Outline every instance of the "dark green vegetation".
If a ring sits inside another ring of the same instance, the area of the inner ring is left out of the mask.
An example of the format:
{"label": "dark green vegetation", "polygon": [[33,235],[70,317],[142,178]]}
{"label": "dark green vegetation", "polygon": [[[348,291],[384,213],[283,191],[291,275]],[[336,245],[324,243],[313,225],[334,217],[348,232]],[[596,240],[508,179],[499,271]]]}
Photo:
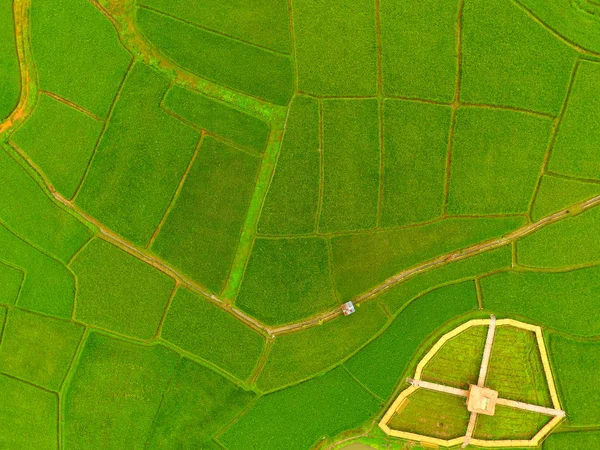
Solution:
{"label": "dark green vegetation", "polygon": [[382,226],[399,226],[431,220],[441,215],[444,200],[446,159],[451,118],[451,108],[421,103],[387,99],[384,104],[384,126],[385,132],[384,147],[383,195],[382,201],[381,220]]}
{"label": "dark green vegetation", "polygon": [[306,96],[296,96],[291,103],[289,114],[275,173],[264,204],[258,228],[259,233],[272,234],[304,234],[311,233],[315,228],[319,196],[320,164],[319,107],[317,100]]}
{"label": "dark green vegetation", "polygon": [[210,137],[205,137],[191,166],[179,194],[175,200],[152,246],[152,251],[195,280],[216,292],[221,292],[227,279],[247,213],[259,164],[258,159]]}
{"label": "dark green vegetation", "polygon": [[498,440],[514,440],[519,439],[528,440],[534,437],[537,432],[552,418],[538,413],[497,405],[494,416],[478,415],[476,426],[473,436],[477,439]]}
{"label": "dark green vegetation", "polygon": [[334,436],[345,430],[355,428],[373,416],[380,408],[380,404],[368,394],[351,378],[343,368],[338,368],[322,376],[317,377],[296,386],[264,396],[219,438],[219,442],[231,449],[243,449],[278,450],[282,448],[310,448],[325,436]]}
{"label": "dark green vegetation", "polygon": [[174,280],[145,263],[107,242],[96,238],[81,251],[70,265],[78,280],[77,299],[75,318],[86,324],[102,328],[139,339],[150,339],[156,334],[167,305],[168,300],[174,287]]}
{"label": "dark green vegetation", "polygon": [[480,366],[485,344],[487,332],[487,327],[479,326],[469,328],[447,342],[440,349],[426,365],[422,373],[422,379],[428,381],[442,384],[466,390],[468,390],[470,384],[477,384]]}
{"label": "dark green vegetation", "polygon": [[59,0],[50,2],[32,2],[31,13],[31,46],[38,75],[40,88],[49,91],[74,103],[86,110],[102,118],[106,118],[114,98],[121,84],[131,60],[131,56],[119,43],[117,34],[110,22],[91,2],[76,0]]}
{"label": "dark green vegetation", "polygon": [[185,69],[197,75],[233,89],[241,91],[279,105],[285,105],[290,99],[292,94],[293,76],[292,63],[289,57],[260,48],[192,25],[179,19],[161,14],[145,8],[138,8],[136,12],[137,24],[148,39],[154,45],[168,58]]}
{"label": "dark green vegetation", "polygon": [[30,157],[33,162],[47,175],[49,181],[63,197],[70,198],[74,195],[85,172],[103,126],[101,122],[48,95],[41,94],[38,99],[38,103],[31,117],[11,138],[13,143]]}
{"label": "dark green vegetation", "polygon": [[584,312],[593,311],[600,307],[600,267],[592,267],[560,273],[506,272],[481,279],[484,308],[494,313],[514,317],[524,317],[531,321],[542,323],[546,326],[564,332],[581,336],[594,336],[600,334],[600,324],[593,315]]}
{"label": "dark green vegetation", "polygon": [[168,114],[159,108],[159,103],[170,83],[159,73],[141,63],[136,63],[127,78],[111,116],[109,124],[102,137],[76,200],[78,205],[108,226],[136,244],[143,245],[147,243],[164,215],[198,143],[199,133]]}
{"label": "dark green vegetation", "polygon": [[568,102],[557,135],[549,165],[549,169],[562,174],[587,179],[600,180],[600,156],[597,150],[600,143],[600,131],[594,118],[600,114],[600,100],[596,94],[594,87],[600,76],[600,62],[582,61],[578,68]]}
{"label": "dark green vegetation", "polygon": [[333,307],[338,303],[335,297],[329,267],[329,259],[326,239],[320,238],[260,238],[255,241],[253,250],[245,272],[240,292],[235,304],[264,323],[275,325],[296,321]]}
{"label": "dark green vegetation", "polygon": [[389,424],[389,428],[403,431],[430,436],[447,440],[463,436],[466,432],[470,414],[466,407],[464,398],[448,394],[423,389],[419,389],[407,398],[405,407],[393,416]]}
{"label": "dark green vegetation", "polygon": [[452,214],[483,214],[522,213],[527,212],[530,199],[537,182],[552,129],[552,120],[506,110],[468,107],[459,109],[457,117],[452,152],[450,188],[448,202],[448,212]]}
{"label": "dark green vegetation", "polygon": [[264,338],[246,326],[241,322],[205,299],[185,289],[179,289],[173,298],[162,329],[161,337],[165,340],[220,367],[234,376],[242,380],[247,378],[256,364],[264,346]]}
{"label": "dark green vegetation", "polygon": [[163,102],[165,108],[205,131],[215,134],[233,142],[247,149],[254,154],[262,155],[269,132],[269,128],[267,124],[258,119],[248,115],[225,104],[178,86],[174,86],[167,93]]}
{"label": "dark green vegetation", "polygon": [[583,426],[600,426],[600,417],[598,413],[598,399],[600,395],[600,373],[597,369],[600,358],[600,343],[596,341],[580,341],[557,335],[552,335],[549,347],[552,365],[556,375],[556,382],[565,408],[568,412],[568,424]]}
{"label": "dark green vegetation", "polygon": [[13,2],[4,2],[0,7],[0,59],[2,63],[0,67],[0,106],[0,121],[9,116],[18,103],[21,87],[21,82],[15,35],[15,29],[13,17]]}

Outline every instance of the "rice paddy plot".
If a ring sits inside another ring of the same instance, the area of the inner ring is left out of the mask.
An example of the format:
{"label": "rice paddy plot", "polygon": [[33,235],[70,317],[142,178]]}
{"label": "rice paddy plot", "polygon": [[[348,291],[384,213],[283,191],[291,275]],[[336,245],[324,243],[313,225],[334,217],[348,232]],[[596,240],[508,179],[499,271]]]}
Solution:
{"label": "rice paddy plot", "polygon": [[0,291],[0,304],[9,305],[14,305],[21,289],[25,276],[25,270],[0,262],[0,285],[3,287]]}
{"label": "rice paddy plot", "polygon": [[0,371],[4,373],[49,390],[58,391],[66,375],[78,345],[83,334],[83,327],[77,324],[23,311],[18,309],[11,309],[8,314],[0,350]]}
{"label": "rice paddy plot", "polygon": [[218,0],[210,0],[198,2],[192,0],[175,2],[167,0],[143,0],[136,2],[141,6],[149,7],[180,18],[198,26],[230,35],[236,38],[267,47],[275,51],[286,53],[291,53],[291,43],[288,12],[288,4],[286,0],[238,0],[231,2],[222,2]]}
{"label": "rice paddy plot", "polygon": [[485,309],[497,314],[526,317],[548,327],[579,336],[594,336],[600,334],[600,324],[593,315],[582,313],[586,311],[593,311],[600,307],[600,267],[591,267],[562,273],[506,272],[483,278],[481,284]]}
{"label": "rice paddy plot", "polygon": [[333,289],[329,268],[327,242],[324,238],[311,237],[307,238],[282,238],[278,239],[264,238],[256,239],[246,269],[239,293],[235,301],[235,305],[267,325],[279,325],[300,320],[332,308],[338,304]]}
{"label": "rice paddy plot", "polygon": [[151,430],[153,421],[160,406],[163,392],[165,391],[174,372],[179,356],[159,345],[145,346],[119,340],[92,332],[88,336],[82,353],[61,401],[61,412],[64,423],[62,436],[65,447],[73,449],[106,448],[143,448]]}
{"label": "rice paddy plot", "polygon": [[566,175],[588,179],[600,180],[600,156],[597,149],[600,144],[600,130],[595,119],[600,113],[600,100],[594,87],[600,77],[600,62],[582,61],[576,73],[573,85],[557,135],[548,166],[549,170]]}
{"label": "rice paddy plot", "polygon": [[425,339],[448,321],[462,314],[473,311],[477,308],[477,302],[475,284],[471,281],[442,287],[420,297],[412,302],[397,316],[389,327],[379,336],[346,362],[345,365],[356,378],[372,392],[382,398],[388,398],[401,376],[408,366],[415,353]]}
{"label": "rice paddy plot", "polygon": [[450,168],[450,183],[448,197],[448,214],[510,214],[527,212],[530,200],[536,186],[552,130],[552,123],[550,119],[536,117],[519,112],[470,107],[459,109],[456,120]]}
{"label": "rice paddy plot", "polygon": [[60,207],[50,199],[42,187],[8,152],[13,151],[0,145],[0,199],[0,223],[9,228],[34,246],[55,257],[62,262],[67,262],[77,250],[83,246],[92,236],[91,230],[72,215]]}
{"label": "rice paddy plot", "polygon": [[449,103],[454,99],[457,73],[457,46],[458,2],[440,2],[433,0],[421,1],[411,0],[400,2],[382,2],[380,7],[381,25],[383,90],[386,95],[426,99]]}
{"label": "rice paddy plot", "polygon": [[511,1],[468,0],[464,4],[462,27],[461,101],[513,107],[557,116],[568,88],[571,72],[578,54],[541,24],[531,19],[524,10]]}
{"label": "rice paddy plot", "polygon": [[38,97],[38,102],[31,116],[11,137],[12,142],[34,162],[48,178],[50,182],[64,198],[72,198],[85,172],[102,129],[103,123],[48,95],[42,94]]}
{"label": "rice paddy plot", "polygon": [[188,359],[182,358],[177,367],[155,418],[145,448],[154,449],[160,449],[176,447],[185,448],[210,448],[214,445],[211,439],[215,433],[233,419],[255,398],[256,394],[251,391],[246,391],[210,369],[195,363]]}
{"label": "rice paddy plot", "polygon": [[[22,308],[61,318],[71,319],[74,304],[75,288],[75,280],[73,274],[61,263],[36,249],[0,225],[0,242],[2,250],[2,259],[13,266],[22,268],[22,284],[16,285],[17,280],[15,278],[12,285],[3,285],[3,298],[6,294],[5,305],[16,305]],[[17,277],[14,273],[12,276]]]}
{"label": "rice paddy plot", "polygon": [[376,20],[374,4],[369,0],[357,0],[350,2],[339,1],[323,2],[319,0],[295,0],[293,4],[293,19],[296,57],[298,68],[298,87],[301,92],[318,95],[339,96],[364,96],[375,95],[377,88]]}
{"label": "rice paddy plot", "polygon": [[378,205],[380,156],[378,123],[378,100],[371,99],[367,100],[323,100],[323,181],[322,206],[318,229],[322,232],[368,229],[376,226]]}
{"label": "rice paddy plot", "polygon": [[596,448],[600,448],[600,431],[581,431],[577,430],[577,432],[570,432],[556,433],[548,437],[544,443],[544,450],[562,450],[566,449],[571,450],[586,450]]}
{"label": "rice paddy plot", "polygon": [[319,133],[319,107],[316,99],[306,96],[295,96],[290,106],[287,122],[275,171],[262,211],[258,227],[259,233],[270,234],[307,234],[314,231],[319,199],[320,171],[320,161],[321,153]]}
{"label": "rice paddy plot", "polygon": [[20,95],[21,81],[18,57],[16,47],[16,41],[15,26],[13,12],[13,7],[17,7],[11,2],[4,2],[0,7],[0,60],[2,60],[0,67],[0,85],[3,87],[0,90],[0,121],[8,117],[17,105]]}
{"label": "rice paddy plot", "polygon": [[31,46],[37,70],[40,88],[58,95],[102,118],[106,118],[129,65],[132,57],[121,45],[116,31],[108,18],[90,2],[75,0],[59,0],[50,2],[34,2],[31,7]]}
{"label": "rice paddy plot", "polygon": [[[549,347],[553,368],[556,374],[557,383],[565,406],[569,425],[578,426],[600,426],[600,409],[597,400],[600,396],[600,373],[597,369],[600,358],[600,344],[596,341],[579,341],[555,334],[552,334]],[[596,310],[590,307],[587,311]]]}
{"label": "rice paddy plot", "polygon": [[261,354],[265,341],[261,335],[231,315],[212,303],[188,290],[180,288],[173,298],[165,319],[161,334],[161,338],[184,350],[208,361],[241,380],[245,380],[251,373]]}
{"label": "rice paddy plot", "polygon": [[383,185],[381,214],[381,226],[401,226],[431,220],[441,215],[444,198],[446,163],[451,116],[451,111],[449,107],[400,100],[386,99],[384,105],[384,131]]}
{"label": "rice paddy plot", "polygon": [[217,440],[229,450],[269,450],[310,448],[323,438],[335,436],[343,431],[358,427],[375,415],[380,407],[379,403],[375,400],[350,377],[343,368],[338,368],[326,374],[293,387],[263,396]]}
{"label": "rice paddy plot", "polygon": [[199,76],[224,86],[279,105],[286,105],[291,98],[294,79],[291,60],[288,56],[266,50],[195,26],[183,21],[143,8],[137,8],[136,21],[139,28],[150,42],[164,55],[183,68]]}
{"label": "rice paddy plot", "polygon": [[342,299],[350,299],[376,286],[401,271],[433,258],[471,245],[498,237],[521,226],[526,221],[520,217],[508,217],[504,218],[460,218],[443,220],[435,223],[412,228],[338,236],[331,238],[335,283]]}
{"label": "rice paddy plot", "polygon": [[600,242],[597,238],[600,228],[600,208],[594,208],[565,219],[542,229],[517,241],[517,255],[519,263],[525,266],[536,267],[549,267],[556,268],[576,266],[582,264],[600,262]]}
{"label": "rice paddy plot", "polygon": [[43,390],[8,376],[0,374],[0,395],[3,400],[0,404],[0,423],[2,423],[2,433],[0,433],[0,448],[15,448],[26,449],[53,450],[57,449],[58,412],[58,399],[57,395]]}
{"label": "rice paddy plot", "polygon": [[75,317],[78,321],[139,339],[149,339],[155,336],[160,322],[175,284],[174,280],[150,265],[143,262],[104,240],[96,239],[86,246],[70,265],[78,280]]}
{"label": "rice paddy plot", "polygon": [[226,283],[244,225],[261,160],[210,137],[205,137],[183,182],[180,193],[172,205],[152,245],[150,250],[195,281],[215,292],[220,292]]}
{"label": "rice paddy plot", "polygon": [[267,360],[257,381],[258,388],[264,391],[274,390],[310,377],[337,364],[365,344],[381,329],[386,325],[387,317],[383,310],[377,302],[370,302],[363,305],[358,305],[355,313],[348,317],[339,317],[317,326],[311,327],[305,330],[279,336],[275,339]]}
{"label": "rice paddy plot", "polygon": [[226,104],[176,85],[168,91],[163,100],[163,106],[168,110],[206,131],[217,135],[245,148],[249,152],[258,156],[262,155],[269,135],[269,125],[261,120],[240,111]]}
{"label": "rice paddy plot", "polygon": [[539,430],[543,428],[551,419],[551,417],[537,413],[513,408],[500,405],[496,405],[494,417],[482,414],[478,416],[473,435],[474,439],[493,440],[529,440],[533,438]]}
{"label": "rice paddy plot", "polygon": [[576,203],[589,199],[600,194],[600,184],[588,183],[580,181],[552,176],[544,175],[541,180],[540,186],[534,201],[531,213],[532,220],[536,221],[544,217],[569,207]]}
{"label": "rice paddy plot", "polygon": [[167,209],[198,143],[200,134],[159,108],[159,104],[169,85],[168,79],[150,67],[138,62],[133,67],[126,80],[107,127],[102,137],[81,188],[75,199],[79,206],[105,225],[135,244],[142,245],[147,244]]}

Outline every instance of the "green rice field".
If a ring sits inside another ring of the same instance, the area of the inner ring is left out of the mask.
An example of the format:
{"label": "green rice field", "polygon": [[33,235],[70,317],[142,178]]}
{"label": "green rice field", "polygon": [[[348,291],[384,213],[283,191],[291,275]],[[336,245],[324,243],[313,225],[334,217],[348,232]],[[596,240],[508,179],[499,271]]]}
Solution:
{"label": "green rice field", "polygon": [[[378,424],[422,359],[442,335],[471,319],[508,318],[540,326],[561,407],[566,415],[537,445],[541,450],[600,450],[600,200],[600,0],[179,0],[5,0],[0,6],[0,450],[83,449],[339,450],[350,444],[380,450],[420,449],[431,443],[391,436]],[[553,407],[534,332],[499,326],[490,360],[487,383],[504,398]],[[393,428],[444,440],[464,436],[469,418],[462,398],[419,388],[392,418]],[[455,336],[425,367],[422,379],[464,390],[476,383],[486,332],[481,326]],[[531,439],[549,417],[503,406],[477,422],[473,437],[490,441]],[[353,302],[353,313],[343,314],[344,302]]]}

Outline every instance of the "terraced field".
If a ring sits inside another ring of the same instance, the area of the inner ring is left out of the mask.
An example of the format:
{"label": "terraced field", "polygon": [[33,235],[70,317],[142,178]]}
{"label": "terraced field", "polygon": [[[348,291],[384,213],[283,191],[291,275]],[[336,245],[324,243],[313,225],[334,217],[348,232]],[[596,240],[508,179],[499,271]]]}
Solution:
{"label": "terraced field", "polygon": [[[419,362],[441,335],[469,320],[497,315],[541,326],[565,419],[541,445],[546,450],[600,448],[600,219],[600,6],[596,0],[368,0],[180,0],[6,0],[0,8],[0,399],[0,449],[338,449],[354,442],[381,448],[407,449],[419,444],[385,435],[377,425]],[[453,436],[452,419],[462,426],[468,417],[452,415],[455,401],[424,396],[411,404],[416,414],[442,409],[450,420],[440,433]],[[483,421],[478,434],[516,439],[527,433],[514,425],[522,419],[501,411],[502,431]],[[516,366],[495,380],[508,393],[521,381]],[[448,356],[430,375],[463,386],[466,375],[447,378]],[[525,353],[531,346],[526,337],[497,336]],[[340,304],[352,300],[357,311],[346,318]],[[479,348],[482,337],[473,332],[468,344]]]}

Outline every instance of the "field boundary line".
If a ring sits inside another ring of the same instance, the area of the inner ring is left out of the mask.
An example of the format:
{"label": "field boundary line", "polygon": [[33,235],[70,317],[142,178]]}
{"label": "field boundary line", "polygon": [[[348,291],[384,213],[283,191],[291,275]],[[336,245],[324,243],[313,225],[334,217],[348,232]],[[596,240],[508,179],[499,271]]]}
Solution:
{"label": "field boundary line", "polygon": [[550,171],[546,171],[545,175],[551,177],[564,179],[577,182],[584,184],[600,184],[600,179],[592,179],[582,178],[574,176],[562,174],[557,172]]}
{"label": "field boundary line", "polygon": [[266,364],[269,357],[274,344],[274,338],[268,336],[266,341],[263,345],[263,349],[260,357],[257,361],[252,371],[246,381],[250,385],[256,385],[257,380],[261,374],[263,369]]}
{"label": "field boundary line", "polygon": [[372,397],[376,400],[381,403],[385,402],[386,401],[374,393],[363,384],[355,375],[351,373],[344,363],[337,367],[341,366],[344,370],[350,377],[354,383],[366,392]]}
{"label": "field boundary line", "polygon": [[81,107],[75,103],[65,98],[51,92],[42,89],[38,89],[38,93],[45,95],[65,105],[70,107],[95,120],[100,122],[104,122],[104,119],[103,119],[88,111]]}

